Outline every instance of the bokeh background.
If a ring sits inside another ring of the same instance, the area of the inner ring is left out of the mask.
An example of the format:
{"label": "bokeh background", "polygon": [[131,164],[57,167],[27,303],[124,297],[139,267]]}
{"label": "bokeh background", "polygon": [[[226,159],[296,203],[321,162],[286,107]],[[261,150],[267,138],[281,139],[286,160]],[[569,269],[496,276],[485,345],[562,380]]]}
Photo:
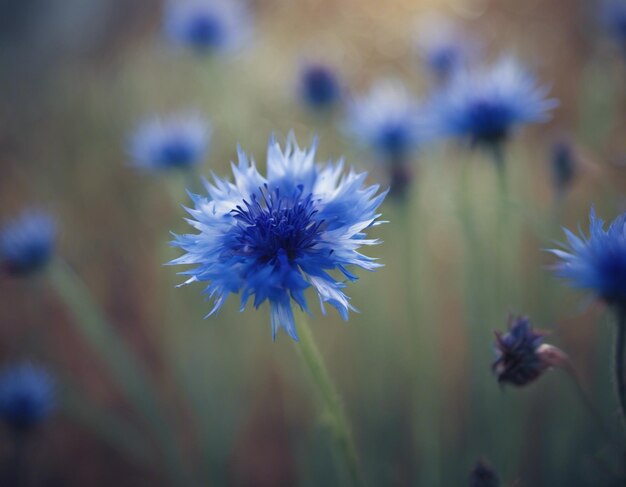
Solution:
{"label": "bokeh background", "polygon": [[[131,402],[111,373],[101,350],[86,341],[46,274],[20,279],[0,276],[0,358],[3,364],[26,358],[45,365],[57,376],[57,411],[28,442],[28,484],[35,486],[158,486],[181,485],[285,486],[343,485],[347,479],[334,460],[332,444],[307,374],[298,359],[295,343],[284,334],[271,341],[267,309],[240,313],[233,298],[215,318],[203,319],[209,309],[196,286],[175,289],[182,278],[163,264],[179,254],[168,245],[170,231],[187,231],[180,205],[188,203],[184,188],[198,184],[198,176],[145,174],[129,166],[127,148],[129,134],[143,116],[193,107],[206,114],[214,128],[210,152],[198,174],[227,176],[239,142],[264,167],[267,139],[273,132],[281,139],[293,128],[302,145],[319,135],[319,159],[346,157],[349,163],[371,171],[370,180],[383,179],[373,157],[340,132],[341,110],[322,116],[310,113],[298,98],[298,68],[305,59],[334,65],[348,92],[361,92],[380,76],[399,76],[418,97],[426,99],[433,82],[413,50],[417,19],[434,10],[452,18],[480,40],[486,59],[510,52],[531,66],[561,102],[551,122],[517,133],[507,148],[509,198],[505,234],[495,232],[499,201],[496,175],[486,155],[449,142],[424,146],[415,161],[415,178],[406,201],[387,199],[381,211],[389,223],[373,230],[385,243],[369,251],[386,265],[376,273],[363,273],[348,292],[359,311],[345,324],[334,312],[308,320],[346,407],[367,485],[468,486],[468,473],[479,458],[487,459],[505,486],[621,486],[615,456],[566,373],[556,369],[525,388],[501,388],[491,372],[493,329],[505,329],[508,313],[529,315],[536,327],[551,331],[548,341],[566,351],[600,414],[613,431],[621,427],[608,373],[612,330],[606,310],[557,283],[547,269],[553,258],[543,250],[562,237],[561,227],[585,223],[591,205],[608,220],[624,209],[626,77],[623,53],[601,27],[597,2],[577,0],[387,0],[258,0],[250,4],[255,31],[248,45],[230,56],[210,57],[173,49],[163,34],[161,3],[147,0],[1,0],[0,5],[0,217],[7,220],[27,206],[44,207],[55,215],[60,232],[57,252],[82,279],[147,372],[165,414],[160,433]],[[570,140],[576,155],[576,178],[558,205],[551,179],[551,147],[562,136]],[[11,438],[6,431],[0,442],[0,465],[12,463]],[[172,476],[172,462],[184,476]]]}

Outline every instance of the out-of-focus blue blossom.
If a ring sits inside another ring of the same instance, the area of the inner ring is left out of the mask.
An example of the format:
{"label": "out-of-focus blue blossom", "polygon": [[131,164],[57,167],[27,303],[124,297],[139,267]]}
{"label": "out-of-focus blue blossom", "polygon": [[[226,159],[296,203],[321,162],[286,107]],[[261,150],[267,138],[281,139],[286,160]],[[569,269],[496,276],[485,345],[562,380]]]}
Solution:
{"label": "out-of-focus blue blossom", "polygon": [[496,341],[495,345],[496,359],[492,366],[500,384],[508,383],[517,386],[524,386],[539,378],[548,368],[562,364],[565,360],[565,355],[559,349],[542,343],[544,334],[534,331],[528,317],[511,317],[509,321],[509,330],[506,334],[496,331]]}
{"label": "out-of-focus blue blossom", "polygon": [[418,19],[416,27],[415,51],[427,69],[433,73],[438,80],[445,81],[457,71],[465,66],[476,57],[479,51],[478,45],[461,28],[448,18],[437,14],[428,14]]}
{"label": "out-of-focus blue blossom", "polygon": [[335,71],[329,66],[319,63],[305,64],[300,73],[300,95],[305,103],[315,110],[319,110],[331,108],[337,104],[341,97],[341,88],[339,80]]}
{"label": "out-of-focus blue blossom", "polygon": [[626,2],[622,1],[614,0],[612,1],[606,1],[601,10],[601,20],[608,32],[620,48],[626,53]]}
{"label": "out-of-focus blue blossom", "polygon": [[563,194],[569,187],[572,183],[576,175],[577,167],[578,163],[574,148],[570,142],[566,140],[559,140],[552,147],[551,161],[552,179],[553,185],[557,194]]}
{"label": "out-of-focus blue blossom", "polygon": [[484,460],[480,459],[475,465],[470,473],[469,482],[469,487],[499,487],[500,483],[498,476],[493,467]]}
{"label": "out-of-focus blue blossom", "polygon": [[209,197],[192,195],[194,207],[187,210],[192,217],[188,221],[199,233],[188,235],[177,235],[172,244],[187,252],[170,263],[194,265],[193,269],[181,273],[190,276],[185,284],[200,281],[208,283],[204,293],[215,301],[210,315],[219,309],[230,294],[241,294],[241,311],[252,296],[255,308],[269,300],[273,337],[281,326],[296,341],[297,337],[291,300],[308,312],[304,291],[311,286],[316,291],[323,311],[325,302],[334,306],[345,320],[353,308],[343,290],[345,282],[330,275],[329,271],[338,270],[349,282],[357,278],[346,268],[351,265],[372,271],[381,265],[357,251],[360,247],[377,244],[379,240],[367,239],[366,230],[379,223],[377,210],[386,193],[377,194],[378,185],[363,187],[367,173],[343,172],[343,163],[320,165],[315,163],[316,143],[304,150],[299,148],[291,133],[284,150],[272,137],[269,143],[267,155],[267,178],[261,175],[242,150],[238,150],[238,165],[232,165],[234,183],[215,177],[213,184],[204,181]]}
{"label": "out-of-focus blue blossom", "polygon": [[243,46],[251,36],[252,26],[250,14],[243,0],[173,0],[166,4],[165,21],[165,29],[172,41],[180,45],[191,48],[201,53],[222,53],[231,52]]}
{"label": "out-of-focus blue blossom", "polygon": [[443,88],[436,93],[431,101],[429,113],[433,131],[441,136],[459,137],[470,140],[473,145],[493,146],[498,145],[505,141],[515,128],[527,124],[547,121],[550,117],[550,113],[558,104],[556,100],[547,98],[548,89],[537,84],[535,78],[528,73],[516,62],[509,58],[503,58],[492,66],[481,69],[463,69],[457,72]]}
{"label": "out-of-focus blue blossom", "polygon": [[19,433],[25,432],[33,428],[47,418],[54,408],[54,382],[47,370],[29,363],[23,363],[8,367],[0,375],[0,417],[11,429]]}
{"label": "out-of-focus blue blossom", "polygon": [[208,149],[211,135],[211,128],[208,122],[199,116],[194,114],[187,115],[177,115],[164,118],[154,118],[144,121],[135,131],[131,141],[130,150],[133,164],[138,168],[156,171],[170,169],[187,169],[201,163]]}
{"label": "out-of-focus blue blossom", "polygon": [[580,237],[565,228],[567,242],[562,249],[551,249],[550,252],[556,255],[560,260],[554,267],[555,274],[559,277],[566,279],[572,287],[591,291],[611,305],[626,306],[626,214],[619,215],[605,230],[604,221],[596,216],[593,207],[590,213],[589,235],[585,236],[581,231]]}
{"label": "out-of-focus blue blossom", "polygon": [[8,273],[17,275],[28,274],[44,267],[52,257],[54,249],[57,230],[53,218],[48,214],[39,210],[27,210],[13,220],[5,224],[0,230],[0,264]]}
{"label": "out-of-focus blue blossom", "polygon": [[344,125],[345,132],[361,144],[374,150],[386,161],[405,161],[409,159],[423,137],[422,128],[420,121],[420,113],[417,101],[400,81],[392,79],[383,79],[375,83],[368,93],[356,97],[349,101],[347,109],[347,118]]}

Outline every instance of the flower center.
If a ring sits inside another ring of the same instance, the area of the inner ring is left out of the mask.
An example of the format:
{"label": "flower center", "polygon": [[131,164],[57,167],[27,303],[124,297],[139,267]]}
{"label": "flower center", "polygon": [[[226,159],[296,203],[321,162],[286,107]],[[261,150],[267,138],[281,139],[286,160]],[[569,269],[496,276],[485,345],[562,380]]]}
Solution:
{"label": "flower center", "polygon": [[261,199],[254,193],[250,202],[244,200],[243,205],[237,207],[232,214],[238,222],[235,240],[235,252],[253,258],[258,262],[280,265],[285,258],[291,263],[301,256],[303,252],[314,246],[318,239],[320,226],[324,223],[315,218],[317,211],[314,206],[311,193],[303,198],[303,188],[300,184],[292,196],[282,196],[277,188],[273,193],[265,187],[260,189]]}
{"label": "flower center", "polygon": [[188,33],[190,41],[195,45],[199,47],[216,47],[221,44],[224,36],[224,31],[223,26],[216,16],[207,14],[203,15],[198,15],[190,24]]}
{"label": "flower center", "polygon": [[475,142],[480,143],[498,143],[507,137],[509,130],[509,124],[510,118],[508,109],[504,106],[500,104],[483,100],[477,100],[469,107],[469,120],[472,136]]}

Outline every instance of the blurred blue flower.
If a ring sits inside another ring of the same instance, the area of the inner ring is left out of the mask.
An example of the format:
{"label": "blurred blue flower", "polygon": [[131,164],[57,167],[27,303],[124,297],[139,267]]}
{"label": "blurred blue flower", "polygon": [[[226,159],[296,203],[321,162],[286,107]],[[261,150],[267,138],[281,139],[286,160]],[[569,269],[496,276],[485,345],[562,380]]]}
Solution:
{"label": "blurred blue flower", "polygon": [[241,311],[252,296],[255,308],[269,300],[273,338],[281,326],[293,339],[298,340],[291,301],[308,311],[304,291],[311,286],[317,293],[323,313],[325,302],[334,306],[345,320],[352,307],[342,290],[346,283],[330,275],[328,271],[337,270],[349,281],[357,278],[346,268],[351,265],[372,271],[381,265],[358,252],[359,247],[380,242],[366,237],[366,230],[380,223],[376,212],[386,193],[377,194],[378,185],[363,187],[367,173],[343,172],[343,163],[320,165],[315,163],[316,143],[303,151],[290,133],[284,151],[272,137],[269,143],[267,155],[267,178],[261,175],[242,150],[238,150],[238,165],[232,165],[235,183],[215,177],[213,184],[204,181],[209,197],[193,195],[194,208],[187,209],[192,218],[187,221],[200,233],[187,235],[177,235],[172,245],[182,249],[187,253],[169,263],[195,265],[193,269],[181,273],[191,276],[184,284],[200,281],[209,282],[204,292],[215,301],[209,316],[221,307],[229,294],[241,294]]}
{"label": "blurred blue flower", "polygon": [[498,476],[493,467],[484,460],[481,459],[477,461],[474,467],[470,473],[469,483],[469,487],[499,487],[500,483]]}
{"label": "blurred blue flower", "polygon": [[54,408],[54,382],[47,370],[29,363],[21,363],[6,368],[0,375],[0,417],[13,430],[20,433],[28,431],[46,419]]}
{"label": "blurred blue flower", "polygon": [[456,73],[445,86],[434,95],[430,105],[430,115],[432,130],[440,136],[451,136],[469,139],[474,145],[492,146],[503,143],[515,128],[524,124],[544,122],[549,119],[551,110],[557,106],[557,100],[547,98],[547,88],[537,85],[534,77],[525,72],[515,61],[509,58],[504,58],[487,69],[477,70],[463,69]]}
{"label": "blurred blue flower", "polygon": [[626,2],[614,0],[612,1],[606,1],[601,10],[601,20],[607,30],[609,35],[611,35],[620,48],[626,51]]}
{"label": "blurred blue flower", "polygon": [[506,334],[496,331],[496,341],[495,345],[496,359],[493,364],[492,368],[501,384],[507,383],[517,386],[525,386],[538,378],[550,367],[562,364],[566,360],[565,354],[555,347],[543,344],[544,333],[539,333],[534,331],[528,317],[510,317],[509,322],[509,330]]}
{"label": "blurred blue flower", "polygon": [[576,175],[578,163],[574,148],[569,141],[562,139],[553,144],[551,158],[552,181],[556,193],[562,195],[569,187],[572,183]]}
{"label": "blurred blue flower", "polygon": [[173,42],[193,49],[202,53],[222,53],[231,52],[243,46],[251,35],[251,21],[249,13],[242,0],[178,0],[169,2],[166,6],[165,27],[167,33]]}
{"label": "blurred blue flower", "polygon": [[135,131],[131,140],[130,149],[133,164],[138,168],[150,170],[187,169],[201,163],[208,149],[211,135],[211,128],[207,121],[195,114],[170,116],[166,118],[155,118],[144,121]]}
{"label": "blurred blue flower", "polygon": [[596,216],[595,209],[591,208],[590,215],[589,235],[577,236],[565,228],[567,243],[562,249],[551,249],[550,252],[557,256],[560,260],[554,267],[555,274],[559,277],[566,279],[573,288],[592,290],[600,298],[613,305],[626,306],[626,213],[618,217],[604,230],[604,221]]}
{"label": "blurred blue flower", "polygon": [[300,75],[300,94],[304,102],[312,108],[317,110],[330,108],[336,105],[339,101],[341,97],[341,87],[336,72],[330,67],[326,65],[318,63],[306,64],[301,70]]}
{"label": "blurred blue flower", "polygon": [[423,136],[421,131],[420,114],[417,101],[400,81],[392,79],[383,79],[374,84],[368,93],[355,98],[348,103],[348,111],[347,118],[344,124],[344,131],[364,146],[370,147],[387,161],[404,161],[410,158]]}
{"label": "blurred blue flower", "polygon": [[479,51],[478,44],[474,41],[457,25],[450,19],[439,14],[428,14],[419,18],[416,27],[416,37],[414,45],[417,54],[427,69],[433,73],[437,79],[444,81],[448,79],[458,70],[462,68],[477,55]]}
{"label": "blurred blue flower", "polygon": [[8,273],[16,275],[28,274],[38,270],[45,266],[51,258],[54,250],[57,229],[53,218],[48,214],[39,210],[26,210],[19,216],[5,224],[0,230],[0,264]]}

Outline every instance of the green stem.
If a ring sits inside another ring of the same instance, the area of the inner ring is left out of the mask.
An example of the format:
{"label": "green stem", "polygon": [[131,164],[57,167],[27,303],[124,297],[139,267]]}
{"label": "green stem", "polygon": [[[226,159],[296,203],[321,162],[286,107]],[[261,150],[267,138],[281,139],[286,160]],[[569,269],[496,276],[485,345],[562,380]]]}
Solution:
{"label": "green stem", "polygon": [[417,253],[418,249],[413,231],[417,226],[419,211],[412,198],[408,198],[402,205],[402,219],[405,235],[405,251],[401,256],[405,273],[406,310],[411,347],[410,352],[411,360],[410,364],[412,381],[413,439],[420,462],[417,472],[418,485],[439,485],[441,481],[440,474],[441,457],[440,438],[441,433],[439,420],[440,394],[437,372],[439,368],[437,352],[439,343],[435,328],[424,322],[420,307],[419,279],[421,275]]}
{"label": "green stem", "polygon": [[614,372],[616,391],[620,405],[622,421],[626,425],[626,364],[625,360],[626,356],[626,310],[617,309],[617,327],[615,341],[614,368]]}
{"label": "green stem", "polygon": [[312,377],[319,398],[325,409],[325,414],[329,421],[329,425],[339,453],[355,487],[362,484],[357,454],[350,428],[346,418],[341,399],[333,384],[308,324],[305,319],[301,319],[298,329],[300,341],[297,347],[299,354]]}
{"label": "green stem", "polygon": [[169,472],[178,485],[182,485],[183,480],[186,476],[166,414],[161,408],[158,395],[151,385],[147,372],[127,345],[123,338],[118,335],[101,310],[84,282],[64,261],[58,259],[50,265],[48,276],[51,284],[73,314],[78,331],[106,364],[109,371],[126,396],[149,423],[158,437]]}

